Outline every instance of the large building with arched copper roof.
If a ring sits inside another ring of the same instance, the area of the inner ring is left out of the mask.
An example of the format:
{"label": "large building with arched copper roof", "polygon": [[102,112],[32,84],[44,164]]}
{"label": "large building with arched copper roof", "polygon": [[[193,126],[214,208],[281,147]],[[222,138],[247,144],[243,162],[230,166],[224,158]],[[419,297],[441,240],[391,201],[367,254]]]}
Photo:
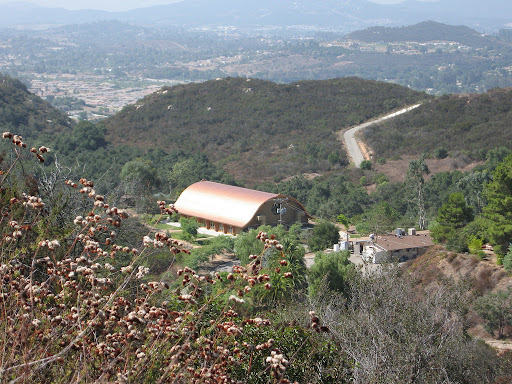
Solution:
{"label": "large building with arched copper roof", "polygon": [[176,202],[175,207],[181,216],[197,218],[199,224],[204,227],[228,234],[237,234],[243,231],[263,225],[279,225],[289,226],[297,222],[306,224],[310,216],[299,202],[291,197],[206,181],[200,181],[190,186],[183,191]]}

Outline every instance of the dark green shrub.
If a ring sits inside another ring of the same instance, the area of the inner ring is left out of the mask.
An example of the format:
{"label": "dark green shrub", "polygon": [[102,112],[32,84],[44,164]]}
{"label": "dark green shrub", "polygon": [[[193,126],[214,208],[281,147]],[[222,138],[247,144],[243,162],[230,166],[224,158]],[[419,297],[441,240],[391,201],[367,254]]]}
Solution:
{"label": "dark green shrub", "polygon": [[363,160],[360,165],[360,168],[364,170],[371,170],[372,168],[372,164],[370,160]]}

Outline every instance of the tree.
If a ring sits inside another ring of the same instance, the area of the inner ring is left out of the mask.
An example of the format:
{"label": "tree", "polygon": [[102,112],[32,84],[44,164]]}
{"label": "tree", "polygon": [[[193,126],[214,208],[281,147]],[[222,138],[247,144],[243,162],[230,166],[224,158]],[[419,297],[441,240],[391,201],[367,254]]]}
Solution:
{"label": "tree", "polygon": [[396,223],[399,217],[399,213],[387,202],[380,202],[374,206],[365,213],[366,218],[366,222],[372,232],[377,233],[387,233],[392,230]]}
{"label": "tree", "polygon": [[318,224],[314,226],[311,237],[308,242],[309,248],[313,251],[318,251],[323,250],[329,247],[338,242],[339,238],[339,233],[337,228],[334,224],[324,221],[323,221]]}
{"label": "tree", "polygon": [[448,202],[444,204],[439,210],[436,220],[438,223],[433,232],[433,236],[438,242],[443,242],[456,235],[456,233],[473,219],[472,208],[466,205],[464,197],[461,192],[451,194],[448,198]]}
{"label": "tree", "polygon": [[[300,292],[302,296],[307,286],[306,275],[306,266],[304,258],[305,252],[304,248],[298,241],[293,239],[286,235],[280,242],[283,247],[280,251],[276,249],[266,250],[261,265],[263,268],[259,273],[268,275],[270,287],[259,287],[254,290],[253,295],[254,302],[259,305],[263,304],[268,307],[273,307],[281,305],[291,299],[294,293]],[[286,263],[282,262],[286,259]]]}
{"label": "tree", "polygon": [[326,287],[330,290],[339,292],[348,295],[348,285],[347,281],[350,275],[355,272],[354,265],[349,261],[350,251],[342,251],[327,254],[319,251],[315,256],[314,264],[311,267],[308,274],[309,291],[312,296],[318,296],[321,292],[322,288]]}
{"label": "tree", "polygon": [[266,232],[270,236],[274,235],[276,238],[282,239],[286,237],[286,232],[283,226],[280,225],[276,227],[266,226],[261,226],[256,229],[249,230],[249,231],[238,235],[235,240],[234,248],[236,256],[241,262],[243,266],[251,262],[250,255],[257,255],[262,253],[265,245],[257,238],[258,232]]}
{"label": "tree", "polygon": [[195,154],[187,158],[177,161],[173,166],[169,173],[168,178],[174,194],[177,195],[182,190],[190,185],[203,179],[213,181],[217,181],[221,183],[236,185],[235,181],[231,175],[213,164],[205,154]]}
{"label": "tree", "polygon": [[425,185],[424,175],[428,175],[430,171],[425,161],[424,154],[419,159],[410,161],[407,173],[407,183],[410,189],[413,193],[413,197],[412,199],[415,203],[418,215],[418,222],[420,229],[425,229],[425,220],[426,214],[424,192],[424,183]]}
{"label": "tree", "polygon": [[503,147],[499,147],[493,148],[488,151],[486,155],[486,161],[485,166],[487,170],[491,172],[495,170],[499,163],[503,161],[507,156],[511,154],[512,151],[509,148],[501,146]]}
{"label": "tree", "polygon": [[126,183],[127,192],[132,193],[139,193],[142,191],[150,191],[155,187],[159,185],[159,181],[156,169],[152,167],[152,164],[150,160],[145,160],[141,158],[135,158],[137,159],[127,162],[122,169],[120,175],[121,180]]}
{"label": "tree", "polygon": [[447,157],[448,155],[448,150],[444,147],[440,147],[436,148],[436,149],[434,153],[435,158],[436,156],[436,159],[443,159]]}
{"label": "tree", "polygon": [[492,176],[490,172],[484,171],[480,172],[476,172],[470,173],[459,179],[457,183],[457,187],[462,191],[464,195],[466,200],[474,209],[475,214],[481,213],[485,205],[485,201],[483,197],[483,193],[484,187],[488,182],[492,181]]}
{"label": "tree", "polygon": [[346,231],[348,231],[350,224],[350,222],[348,218],[344,215],[343,214],[339,214],[337,217],[337,222],[343,225]]}
{"label": "tree", "polygon": [[181,217],[179,223],[180,221],[181,228],[183,232],[183,234],[184,240],[189,241],[193,240],[197,235],[198,233],[199,224],[195,218],[189,218]]}
{"label": "tree", "polygon": [[484,196],[487,199],[488,203],[484,210],[484,215],[489,221],[489,235],[492,243],[497,254],[503,256],[507,251],[509,244],[512,240],[512,155],[509,155],[498,165],[493,173],[493,181],[485,185]]}
{"label": "tree", "polygon": [[360,164],[360,168],[364,170],[371,170],[372,168],[372,164],[370,160],[363,160]]}
{"label": "tree", "polygon": [[486,329],[492,334],[496,329],[498,332],[497,338],[500,339],[504,337],[504,330],[507,325],[512,327],[512,288],[509,287],[506,291],[499,291],[495,293],[489,293],[477,299],[474,306],[475,311],[487,321]]}
{"label": "tree", "polygon": [[485,255],[482,250],[483,240],[477,237],[471,237],[468,243],[468,248],[471,253],[475,255]]}
{"label": "tree", "polygon": [[83,121],[78,123],[73,130],[72,139],[77,149],[83,149],[94,150],[105,145],[106,145],[105,136],[106,129],[103,125],[99,124],[94,124],[87,121]]}

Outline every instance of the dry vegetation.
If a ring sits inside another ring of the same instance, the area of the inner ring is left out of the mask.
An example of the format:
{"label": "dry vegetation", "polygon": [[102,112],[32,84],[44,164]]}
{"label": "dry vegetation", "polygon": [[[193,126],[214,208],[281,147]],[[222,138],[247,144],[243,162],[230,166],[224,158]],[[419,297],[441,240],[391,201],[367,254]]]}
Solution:
{"label": "dry vegetation", "polygon": [[[443,247],[438,246],[416,259],[409,261],[404,267],[406,271],[414,280],[420,290],[432,291],[437,289],[440,283],[448,279],[453,279],[467,284],[472,288],[468,293],[472,299],[490,292],[503,291],[512,286],[512,276],[508,273],[494,261],[481,259],[474,255],[446,251]],[[496,344],[494,336],[485,331],[482,325],[484,320],[471,310],[467,318],[469,328],[468,332],[473,336],[483,339],[490,344],[503,350],[512,350],[512,340],[504,341]],[[512,329],[507,329],[508,334],[512,335]]]}
{"label": "dry vegetation", "polygon": [[[7,132],[2,136],[12,142],[16,156],[14,162],[5,166],[1,172],[0,303],[0,382],[83,382],[197,382],[214,383],[245,382],[251,373],[259,380],[288,383],[285,374],[290,363],[274,339],[265,337],[270,320],[244,314],[244,297],[256,288],[270,289],[269,276],[261,271],[260,256],[255,255],[247,268],[236,267],[226,276],[201,276],[187,267],[177,270],[179,288],[171,291],[167,279],[148,280],[149,269],[144,263],[151,249],[169,249],[171,256],[185,251],[180,243],[159,232],[145,236],[141,245],[135,248],[118,244],[117,231],[128,216],[127,212],[109,204],[105,196],[97,194],[91,181],[82,179],[77,183],[67,179],[65,184],[74,193],[81,195],[85,214],[76,216],[72,222],[58,228],[53,226],[55,217],[41,197],[25,193],[17,189],[20,180],[15,167],[29,152],[22,138]],[[258,237],[268,249],[283,250],[279,242],[261,233]],[[292,274],[286,270],[287,262],[283,255],[281,262],[283,278],[292,279]],[[41,163],[48,148],[31,149]],[[159,201],[162,214],[173,214],[173,207]],[[314,331],[301,330],[305,342],[315,335]],[[238,293],[222,301],[222,294],[232,291]],[[320,329],[317,318],[312,317],[311,327]],[[299,353],[302,343],[294,352]]]}

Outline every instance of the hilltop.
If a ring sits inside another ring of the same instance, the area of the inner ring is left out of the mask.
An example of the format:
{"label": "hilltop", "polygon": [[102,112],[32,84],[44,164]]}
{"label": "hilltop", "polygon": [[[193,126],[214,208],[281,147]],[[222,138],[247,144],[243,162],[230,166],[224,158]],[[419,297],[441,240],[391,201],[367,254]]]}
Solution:
{"label": "hilltop", "polygon": [[512,132],[510,128],[512,112],[512,88],[496,89],[482,94],[454,95],[446,95],[430,101],[408,114],[400,116],[383,124],[374,126],[364,131],[364,141],[371,146],[377,157],[390,158],[405,154],[418,155],[425,152],[431,152],[440,147],[444,147],[449,151],[464,151],[477,155],[490,149],[501,146],[512,147]]}
{"label": "hilltop", "polygon": [[411,41],[423,43],[429,42],[440,41],[456,42],[462,44],[475,48],[484,47],[496,42],[495,38],[491,36],[483,36],[477,31],[466,26],[458,26],[448,25],[433,21],[426,21],[413,25],[398,27],[389,27],[377,26],[354,32],[347,35],[345,39],[367,42],[384,42],[388,43],[395,42],[404,42]]}
{"label": "hilltop", "polygon": [[288,84],[278,84],[268,81],[240,78],[226,78],[203,83],[165,87],[104,121],[108,139],[118,145],[131,143],[141,148],[155,147],[204,153],[217,165],[221,165],[236,178],[251,182],[280,179],[302,173],[331,171],[349,163],[334,132],[426,98],[426,94],[388,83],[352,78],[346,78],[321,81],[304,81]]}

